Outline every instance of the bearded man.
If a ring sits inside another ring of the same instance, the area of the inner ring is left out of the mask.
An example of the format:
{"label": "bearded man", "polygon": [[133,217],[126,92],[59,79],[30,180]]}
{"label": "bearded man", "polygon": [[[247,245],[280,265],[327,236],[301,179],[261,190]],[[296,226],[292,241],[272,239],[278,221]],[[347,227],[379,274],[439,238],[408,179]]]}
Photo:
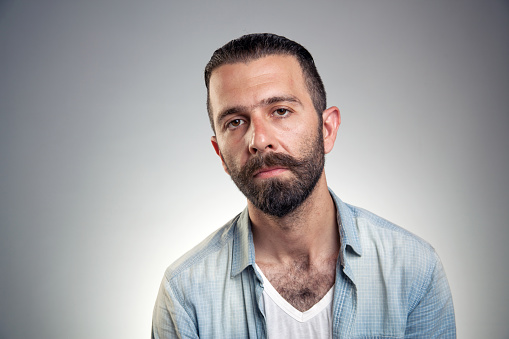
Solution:
{"label": "bearded man", "polygon": [[215,51],[205,70],[208,112],[214,135],[211,140],[225,170],[248,200],[246,209],[169,267],[164,276],[154,310],[152,338],[436,338],[454,338],[456,334],[452,297],[442,265],[435,251],[428,243],[397,226],[365,210],[344,203],[328,188],[324,168],[324,156],[332,150],[340,123],[340,112],[336,106],[326,108],[325,90],[310,53],[298,43],[274,34],[251,34],[232,41]]}

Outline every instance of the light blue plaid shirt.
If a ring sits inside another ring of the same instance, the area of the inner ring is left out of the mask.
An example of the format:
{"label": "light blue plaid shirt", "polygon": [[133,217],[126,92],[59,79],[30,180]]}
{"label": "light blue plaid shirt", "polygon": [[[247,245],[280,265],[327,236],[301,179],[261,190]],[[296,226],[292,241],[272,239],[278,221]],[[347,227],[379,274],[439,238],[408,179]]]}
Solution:
{"label": "light blue plaid shirt", "polygon": [[[395,225],[365,210],[344,203],[332,193],[338,212],[338,222],[340,226],[341,248],[336,269],[336,279],[334,292],[332,333],[335,338],[456,338],[455,320],[452,299],[446,276],[439,258],[433,248],[423,240]],[[165,273],[155,305],[153,319],[152,338],[267,338],[262,296],[263,288],[261,275],[255,270],[255,254],[248,212],[246,209],[169,267]]]}

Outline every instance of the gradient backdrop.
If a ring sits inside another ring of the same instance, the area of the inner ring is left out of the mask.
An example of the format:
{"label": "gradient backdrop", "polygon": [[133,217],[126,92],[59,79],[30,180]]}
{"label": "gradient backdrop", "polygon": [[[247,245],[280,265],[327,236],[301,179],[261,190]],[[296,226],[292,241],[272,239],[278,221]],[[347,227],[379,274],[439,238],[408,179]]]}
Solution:
{"label": "gradient backdrop", "polygon": [[206,114],[203,69],[213,51],[231,39],[251,32],[274,32],[296,40],[308,48],[314,56],[326,86],[329,104],[340,107],[343,120],[334,151],[327,158],[326,168],[329,184],[344,201],[367,208],[426,239],[437,249],[446,268],[455,303],[459,338],[509,338],[509,137],[509,1],[400,0],[386,1],[157,1],[56,1],[0,0],[0,339],[72,339],[149,338],[152,309],[164,270],[173,261],[245,207],[245,200],[224,172],[210,144],[211,132]]}

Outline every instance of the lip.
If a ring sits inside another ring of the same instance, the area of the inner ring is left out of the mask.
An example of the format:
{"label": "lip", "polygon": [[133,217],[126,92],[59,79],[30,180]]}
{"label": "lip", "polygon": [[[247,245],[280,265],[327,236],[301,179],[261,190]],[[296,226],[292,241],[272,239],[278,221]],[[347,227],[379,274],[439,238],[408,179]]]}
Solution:
{"label": "lip", "polygon": [[286,169],[288,168],[280,167],[266,167],[258,170],[254,172],[253,177],[258,178],[267,178],[271,177],[276,176],[288,170]]}

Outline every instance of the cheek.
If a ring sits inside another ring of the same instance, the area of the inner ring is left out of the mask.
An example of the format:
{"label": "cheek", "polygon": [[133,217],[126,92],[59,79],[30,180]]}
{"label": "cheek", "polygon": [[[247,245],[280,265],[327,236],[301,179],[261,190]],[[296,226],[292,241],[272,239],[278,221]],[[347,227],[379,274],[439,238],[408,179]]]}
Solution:
{"label": "cheek", "polygon": [[316,136],[316,131],[311,131],[310,128],[302,128],[302,125],[293,129],[292,129],[280,138],[280,144],[289,154],[294,153],[301,154],[306,151],[313,142],[315,142]]}
{"label": "cheek", "polygon": [[239,159],[239,152],[237,152],[234,148],[233,150],[231,146],[227,148],[221,148],[220,150],[223,161],[226,166],[230,169],[234,169],[238,168],[242,166],[241,159]]}

